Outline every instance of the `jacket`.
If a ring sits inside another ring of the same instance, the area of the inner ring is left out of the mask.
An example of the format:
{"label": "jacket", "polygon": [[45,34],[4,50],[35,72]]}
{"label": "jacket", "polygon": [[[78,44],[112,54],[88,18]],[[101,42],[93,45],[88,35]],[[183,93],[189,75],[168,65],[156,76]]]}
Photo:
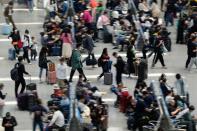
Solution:
{"label": "jacket", "polygon": [[74,49],[71,57],[71,65],[72,69],[76,69],[84,67],[82,65],[81,59],[81,55],[79,50],[75,49],[75,51]]}
{"label": "jacket", "polygon": [[44,54],[45,55],[40,55],[39,58],[39,66],[40,68],[44,68],[47,69],[47,63],[48,61],[46,55]]}
{"label": "jacket", "polygon": [[5,6],[4,12],[4,16],[7,17],[12,15],[13,13],[13,9],[10,9],[8,5],[6,8]]}
{"label": "jacket", "polygon": [[[2,126],[5,127],[5,131],[14,131],[14,128],[17,124],[17,122],[14,116],[9,117],[11,118],[4,117],[3,119]],[[12,126],[10,127],[6,127],[4,126],[8,123],[12,124]]]}
{"label": "jacket", "polygon": [[27,74],[28,75],[30,73],[26,72],[24,64],[20,63],[18,63],[18,74],[19,80],[24,79],[24,78],[23,74]]}
{"label": "jacket", "polygon": [[92,37],[88,35],[86,35],[83,41],[83,48],[87,50],[89,51],[87,52],[92,52],[94,47],[94,43]]}

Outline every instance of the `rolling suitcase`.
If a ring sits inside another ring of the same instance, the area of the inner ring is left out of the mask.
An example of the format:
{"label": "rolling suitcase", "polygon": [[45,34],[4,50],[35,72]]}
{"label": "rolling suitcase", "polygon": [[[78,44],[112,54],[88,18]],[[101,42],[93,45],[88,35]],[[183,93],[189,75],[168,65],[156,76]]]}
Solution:
{"label": "rolling suitcase", "polygon": [[49,85],[50,84],[55,84],[57,79],[56,76],[56,71],[48,71],[47,80]]}
{"label": "rolling suitcase", "polygon": [[9,35],[10,34],[12,30],[11,25],[5,24],[3,24],[2,27],[2,34],[5,35]]}
{"label": "rolling suitcase", "polygon": [[37,88],[36,83],[31,83],[26,85],[26,90],[30,91],[34,91],[38,89]]}
{"label": "rolling suitcase", "polygon": [[36,104],[36,102],[37,96],[35,94],[31,93],[29,94],[28,95],[28,110],[31,110],[33,106],[37,105]]}
{"label": "rolling suitcase", "polygon": [[28,94],[26,93],[22,93],[24,94],[19,94],[17,98],[17,105],[20,111],[21,110],[28,110]]}
{"label": "rolling suitcase", "polygon": [[14,48],[10,48],[8,51],[8,59],[11,60],[15,60],[16,58],[16,52]]}
{"label": "rolling suitcase", "polygon": [[61,48],[59,46],[56,46],[52,47],[52,56],[61,56]]}
{"label": "rolling suitcase", "polygon": [[113,81],[113,74],[110,72],[106,73],[104,73],[104,84],[107,85],[111,85]]}
{"label": "rolling suitcase", "polygon": [[55,63],[51,62],[48,64],[48,71],[51,72],[55,71]]}

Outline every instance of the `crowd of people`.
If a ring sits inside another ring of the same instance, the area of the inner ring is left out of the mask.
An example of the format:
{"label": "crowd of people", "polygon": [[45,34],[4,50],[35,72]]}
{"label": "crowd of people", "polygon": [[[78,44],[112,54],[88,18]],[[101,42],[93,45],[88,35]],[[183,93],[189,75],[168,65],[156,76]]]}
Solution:
{"label": "crowd of people", "polygon": [[[70,101],[68,93],[70,85],[73,81],[73,77],[76,70],[79,72],[79,79],[76,86],[76,97],[78,101],[78,118],[83,125],[83,130],[86,131],[96,128],[96,130],[107,130],[108,105],[102,101],[102,96],[107,93],[101,91],[88,80],[83,69],[83,64],[94,67],[97,65],[102,68],[102,72],[97,78],[98,82],[107,73],[111,73],[112,65],[116,68],[116,85],[110,89],[116,94],[117,99],[113,106],[120,108],[120,112],[126,113],[128,117],[127,125],[129,129],[138,130],[142,131],[144,126],[148,124],[152,120],[157,121],[160,115],[158,99],[151,86],[147,86],[148,65],[147,60],[153,53],[154,55],[151,67],[154,68],[159,59],[163,68],[167,69],[163,56],[169,51],[172,51],[171,44],[170,33],[167,28],[170,24],[172,27],[175,23],[173,18],[178,18],[176,44],[187,44],[188,56],[185,67],[190,71],[194,63],[197,68],[197,18],[194,9],[188,14],[184,13],[187,5],[195,6],[195,0],[187,1],[182,0],[176,1],[176,0],[161,2],[161,6],[158,5],[157,0],[149,1],[142,0],[140,1],[134,0],[134,6],[130,9],[130,1],[122,0],[107,0],[106,2],[93,0],[88,1],[78,0],[73,2],[75,15],[69,5],[69,1],[59,0],[50,0],[45,3],[46,15],[43,25],[43,32],[40,32],[41,40],[41,50],[39,51],[39,45],[35,37],[31,35],[31,30],[26,29],[22,37],[12,17],[14,2],[11,0],[5,8],[4,13],[5,19],[7,24],[12,24],[13,29],[8,38],[10,38],[16,54],[18,61],[14,66],[17,70],[17,77],[14,78],[15,82],[15,94],[16,98],[25,93],[26,84],[23,74],[31,76],[25,69],[23,62],[24,59],[30,64],[38,58],[38,67],[40,68],[39,79],[42,84],[42,72],[46,69],[46,78],[45,82],[53,84],[57,83],[58,89],[54,89],[54,94],[51,95],[51,100],[48,101],[48,111],[42,104],[41,99],[36,99],[30,111],[34,115],[33,124],[33,131],[36,130],[36,125],[39,125],[40,130],[44,130],[42,115],[46,113],[48,123],[45,127],[45,130],[49,131],[53,128],[59,129],[60,131],[65,129],[70,119]],[[165,73],[159,79],[161,90],[166,106],[171,117],[175,118],[181,111],[188,110],[181,118],[181,124],[186,126],[187,131],[195,131],[195,117],[191,116],[190,111],[194,111],[194,107],[189,104],[187,93],[185,90],[185,84],[180,74],[176,75],[176,83],[173,89],[168,86]],[[119,52],[126,52],[126,62],[116,51],[112,54],[117,60],[114,65],[107,48],[104,48],[98,60],[95,58],[95,52],[96,42],[112,43],[114,47],[113,49],[120,49]],[[122,78],[122,74],[127,74],[128,76],[135,75],[138,77],[133,96],[127,87],[125,87]],[[14,117],[7,112],[3,120],[2,126],[9,131],[14,129],[17,123]],[[0,84],[0,115],[2,118],[2,112],[6,95],[1,93],[4,84]],[[55,68],[54,63],[48,59],[48,56],[60,56],[59,63]],[[67,66],[71,67],[70,75],[68,81],[66,73]],[[142,57],[137,57],[136,53],[141,45]],[[31,12],[33,8],[32,0],[27,2]],[[89,55],[84,59],[80,58],[82,53]],[[22,86],[20,93],[17,93],[20,83]],[[164,18],[160,18],[163,11],[164,13]],[[135,7],[137,8],[137,14],[134,13]],[[72,17],[74,21],[70,21],[69,17]],[[22,49],[23,56],[19,56]],[[10,124],[7,119],[12,119]],[[138,31],[142,31],[143,37]],[[51,82],[52,78],[55,82]]]}

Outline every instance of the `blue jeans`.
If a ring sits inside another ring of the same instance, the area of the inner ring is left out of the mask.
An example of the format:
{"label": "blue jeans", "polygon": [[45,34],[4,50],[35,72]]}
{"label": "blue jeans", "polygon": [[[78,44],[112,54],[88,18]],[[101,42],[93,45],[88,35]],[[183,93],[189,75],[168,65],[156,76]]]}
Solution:
{"label": "blue jeans", "polygon": [[30,11],[33,11],[33,7],[34,5],[33,0],[27,0],[27,4]]}
{"label": "blue jeans", "polygon": [[43,125],[42,121],[38,121],[34,120],[33,123],[33,131],[36,131],[36,126],[38,125],[40,129],[40,131],[44,131],[43,126]]}
{"label": "blue jeans", "polygon": [[48,69],[46,68],[47,69],[43,68],[40,68],[39,77],[41,80],[43,70],[45,69],[46,71],[46,78],[47,76]]}

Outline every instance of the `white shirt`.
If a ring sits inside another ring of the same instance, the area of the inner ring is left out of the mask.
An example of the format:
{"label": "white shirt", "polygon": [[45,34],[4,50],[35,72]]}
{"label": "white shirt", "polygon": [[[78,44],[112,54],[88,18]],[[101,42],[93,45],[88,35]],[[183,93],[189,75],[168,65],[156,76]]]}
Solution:
{"label": "white shirt", "polygon": [[66,80],[66,69],[67,67],[65,63],[61,64],[63,65],[59,64],[57,66],[57,73],[56,71],[57,75],[56,73],[58,79],[64,80],[65,78]]}
{"label": "white shirt", "polygon": [[[32,43],[31,40],[31,36],[26,34],[24,35],[23,35],[22,39],[23,45],[23,47],[31,46],[29,45]],[[27,37],[28,35],[29,40],[24,36],[26,35]]]}
{"label": "white shirt", "polygon": [[54,125],[54,124],[58,126],[59,127],[63,127],[65,123],[64,120],[65,119],[63,113],[62,112],[58,110],[59,111],[55,111],[52,119],[49,125],[50,126]]}

